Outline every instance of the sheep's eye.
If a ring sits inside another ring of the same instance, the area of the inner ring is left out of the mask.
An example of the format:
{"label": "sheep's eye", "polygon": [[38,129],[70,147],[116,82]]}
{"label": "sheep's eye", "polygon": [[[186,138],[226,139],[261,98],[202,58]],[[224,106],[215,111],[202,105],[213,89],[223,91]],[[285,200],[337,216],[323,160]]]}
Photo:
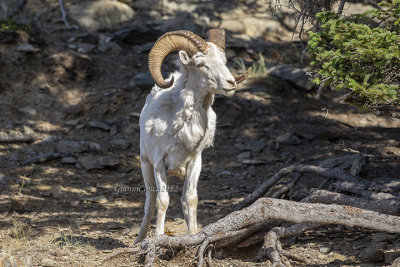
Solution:
{"label": "sheep's eye", "polygon": [[205,65],[202,63],[200,63],[196,66],[199,68],[203,67]]}

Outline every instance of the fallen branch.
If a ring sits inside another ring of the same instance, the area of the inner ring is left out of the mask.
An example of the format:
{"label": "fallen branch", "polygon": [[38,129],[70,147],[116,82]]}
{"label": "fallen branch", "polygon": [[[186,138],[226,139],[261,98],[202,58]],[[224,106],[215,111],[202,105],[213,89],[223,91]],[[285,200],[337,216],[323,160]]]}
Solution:
{"label": "fallen branch", "polygon": [[[358,208],[370,210],[381,211],[386,214],[392,214],[396,215],[400,213],[400,204],[399,200],[377,200],[373,201],[349,196],[324,190],[312,189],[310,195],[301,201],[304,203],[317,203],[347,205]],[[256,260],[261,261],[266,257],[270,259],[273,265],[281,266],[285,266],[282,262],[281,255],[295,259],[297,261],[303,261],[299,258],[282,249],[280,243],[280,238],[286,238],[300,234],[313,229],[318,228],[324,225],[319,223],[299,223],[301,224],[296,224],[289,227],[276,227],[270,230],[265,236],[263,245],[255,259]]]}
{"label": "fallen branch", "polygon": [[337,179],[348,182],[361,183],[357,178],[353,176],[348,174],[344,171],[336,168],[331,169],[310,165],[294,164],[282,169],[258,187],[254,192],[250,194],[237,206],[236,210],[240,210],[245,207],[249,205],[265,194],[270,187],[274,184],[286,174],[294,172],[303,173],[311,173],[323,176],[332,179],[332,178]]}
{"label": "fallen branch", "polygon": [[[279,230],[279,237],[296,234],[304,231],[321,225],[336,224],[353,227],[360,227],[384,232],[395,233],[400,233],[400,221],[399,217],[380,213],[348,206],[342,206],[334,204],[329,205],[317,203],[309,203],[295,202],[281,199],[261,198],[250,206],[242,210],[233,212],[220,220],[205,227],[202,231],[195,235],[188,234],[183,236],[175,237],[164,235],[157,236],[153,238],[149,238],[142,241],[141,247],[147,258],[146,265],[151,267],[154,263],[155,251],[155,247],[176,248],[180,248],[194,246],[198,246],[207,242],[207,245],[224,239],[228,239],[247,231],[247,228],[259,223],[277,221],[284,221],[298,224],[302,223],[302,225],[296,225]],[[268,247],[274,245],[269,242]]]}
{"label": "fallen branch", "polygon": [[371,200],[363,198],[354,197],[338,193],[328,191],[324,190],[311,189],[310,194],[307,198],[303,199],[302,202],[311,203],[318,203],[331,204],[346,205],[368,210],[371,210],[384,213],[385,214],[400,215],[400,199],[373,199]]}

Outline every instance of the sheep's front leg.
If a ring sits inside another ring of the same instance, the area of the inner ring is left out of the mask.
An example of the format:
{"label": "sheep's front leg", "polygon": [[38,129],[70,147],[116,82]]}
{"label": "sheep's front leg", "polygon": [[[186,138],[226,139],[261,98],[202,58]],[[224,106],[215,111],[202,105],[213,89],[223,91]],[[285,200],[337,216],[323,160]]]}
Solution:
{"label": "sheep's front leg", "polygon": [[169,197],[167,189],[167,184],[166,169],[164,163],[161,161],[155,164],[154,174],[155,172],[155,178],[157,189],[156,205],[157,209],[157,215],[155,235],[160,235],[164,234],[164,224],[166,215],[166,211],[168,207],[169,203]]}
{"label": "sheep's front leg", "polygon": [[189,163],[184,184],[183,192],[181,200],[183,209],[184,216],[187,224],[188,229],[188,233],[193,234],[198,233],[197,222],[197,206],[198,202],[197,191],[197,185],[201,170],[202,165],[201,154],[199,154],[193,162]]}

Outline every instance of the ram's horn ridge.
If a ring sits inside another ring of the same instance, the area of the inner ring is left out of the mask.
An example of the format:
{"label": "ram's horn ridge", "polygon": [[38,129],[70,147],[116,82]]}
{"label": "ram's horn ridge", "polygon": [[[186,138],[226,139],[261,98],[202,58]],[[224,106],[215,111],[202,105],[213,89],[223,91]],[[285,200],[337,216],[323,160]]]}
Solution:
{"label": "ram's horn ridge", "polygon": [[218,46],[220,50],[224,52],[225,50],[225,32],[223,29],[219,28],[214,28],[209,31],[209,41],[213,43]]}
{"label": "ram's horn ridge", "polygon": [[168,54],[174,51],[180,50],[184,50],[192,57],[196,52],[200,51],[205,54],[207,53],[208,46],[207,42],[197,35],[189,31],[185,30],[176,31],[168,32],[163,35],[156,41],[149,54],[148,63],[150,72],[157,85],[162,88],[167,88],[171,87],[174,81],[173,77],[169,82],[165,81],[161,73],[161,66],[164,59]]}

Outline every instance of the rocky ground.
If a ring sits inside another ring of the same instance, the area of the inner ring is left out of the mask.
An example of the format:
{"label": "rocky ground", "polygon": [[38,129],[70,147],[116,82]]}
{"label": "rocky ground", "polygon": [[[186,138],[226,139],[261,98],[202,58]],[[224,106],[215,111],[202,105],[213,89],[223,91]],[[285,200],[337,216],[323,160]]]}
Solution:
{"label": "rocky ground", "polygon": [[[306,80],[307,69],[298,65],[302,61],[301,44],[292,40],[293,18],[283,11],[278,19],[266,11],[265,1],[212,1],[164,1],[160,10],[155,3],[151,9],[146,1],[95,2],[64,1],[72,29],[68,29],[61,19],[57,1],[30,0],[19,18],[33,23],[29,32],[22,31],[0,32],[0,132],[0,259],[14,259],[37,266],[74,266],[81,265],[132,266],[141,261],[136,256],[125,255],[103,262],[115,249],[130,246],[135,238],[127,235],[127,231],[133,224],[136,231],[141,221],[145,197],[139,162],[139,135],[138,118],[146,96],[154,83],[147,71],[147,54],[155,39],[164,32],[177,29],[188,29],[205,37],[209,27],[222,26],[228,30],[227,50],[228,66],[234,72],[242,72],[239,61],[249,65],[260,60],[260,52],[267,68],[260,67],[232,98],[217,96],[214,106],[218,119],[214,148],[204,151],[204,159],[199,188],[199,204],[198,219],[202,227],[230,213],[245,196],[281,168],[296,162],[342,168],[365,179],[386,185],[392,191],[400,191],[400,111],[392,109],[391,116],[380,116],[337,102],[342,94],[327,90],[320,101],[315,100],[315,88]],[[318,266],[389,266],[400,253],[400,236],[334,226],[322,228],[282,242],[284,247]],[[212,252],[215,266],[269,266],[269,262],[257,264],[251,260],[262,244],[262,237],[257,235],[237,246]],[[170,235],[182,235],[186,228],[180,205],[181,180],[171,179],[170,205],[167,214],[166,232]],[[195,264],[196,249],[164,252],[157,262],[158,266],[189,266]],[[325,178],[306,174],[284,198],[298,200],[308,195],[309,190],[319,186]],[[292,178],[287,177],[269,191],[269,196]],[[172,71],[174,57],[170,57],[163,70]],[[0,8],[4,14],[6,2]]]}

